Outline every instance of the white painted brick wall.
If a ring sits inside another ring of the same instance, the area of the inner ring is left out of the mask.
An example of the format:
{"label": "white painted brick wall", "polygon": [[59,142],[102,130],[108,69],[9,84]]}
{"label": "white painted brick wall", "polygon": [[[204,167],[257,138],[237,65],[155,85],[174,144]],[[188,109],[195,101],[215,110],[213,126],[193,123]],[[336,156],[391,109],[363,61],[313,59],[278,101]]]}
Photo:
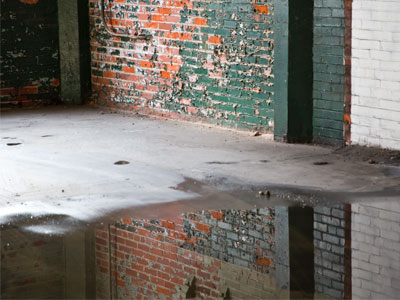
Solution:
{"label": "white painted brick wall", "polygon": [[352,205],[352,233],[352,290],[354,299],[396,299],[400,293],[400,253],[400,201],[392,201],[394,202],[378,203],[371,202]]}
{"label": "white painted brick wall", "polygon": [[382,147],[400,150],[400,0],[353,0],[352,54],[352,114],[351,137],[353,143],[357,144]]}

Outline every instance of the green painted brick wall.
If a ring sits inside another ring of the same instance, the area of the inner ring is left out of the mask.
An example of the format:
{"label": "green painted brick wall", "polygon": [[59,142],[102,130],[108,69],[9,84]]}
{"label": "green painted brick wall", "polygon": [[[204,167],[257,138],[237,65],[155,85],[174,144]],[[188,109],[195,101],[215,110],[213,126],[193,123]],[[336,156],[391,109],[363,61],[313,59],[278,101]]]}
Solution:
{"label": "green painted brick wall", "polygon": [[344,8],[344,0],[314,0],[314,23],[313,68],[314,77],[313,86],[313,133],[315,142],[337,145],[343,145],[344,84],[344,31],[345,27]]}

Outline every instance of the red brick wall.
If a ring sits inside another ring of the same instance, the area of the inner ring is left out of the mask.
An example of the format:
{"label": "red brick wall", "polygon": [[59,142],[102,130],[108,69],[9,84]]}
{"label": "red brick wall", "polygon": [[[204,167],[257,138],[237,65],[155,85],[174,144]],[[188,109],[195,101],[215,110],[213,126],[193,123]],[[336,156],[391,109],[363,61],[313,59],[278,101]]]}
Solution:
{"label": "red brick wall", "polygon": [[[220,279],[217,275],[217,271],[220,265],[220,261],[216,259],[205,259],[206,257],[165,242],[161,242],[153,238],[142,235],[145,232],[137,233],[130,232],[112,227],[111,234],[112,255],[111,264],[113,286],[118,288],[112,292],[117,297],[134,297],[141,300],[145,297],[151,297],[158,298],[162,295],[169,296],[179,293],[179,287],[183,285],[186,279],[191,275],[196,275],[196,289],[199,296],[206,297],[216,297],[219,295],[220,283]],[[103,229],[97,229],[96,257],[97,261],[97,265],[101,273],[108,277],[108,253],[106,237],[107,237],[107,230]]]}

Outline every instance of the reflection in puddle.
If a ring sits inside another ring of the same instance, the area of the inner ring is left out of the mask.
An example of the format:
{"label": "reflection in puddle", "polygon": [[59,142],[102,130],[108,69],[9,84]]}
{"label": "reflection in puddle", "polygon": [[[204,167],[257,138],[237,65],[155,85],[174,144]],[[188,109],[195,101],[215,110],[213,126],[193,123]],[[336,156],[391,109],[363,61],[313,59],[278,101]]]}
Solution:
{"label": "reflection in puddle", "polygon": [[[118,222],[75,227],[73,233],[66,233],[54,224],[32,224],[20,222],[1,226],[1,298],[85,298],[186,299],[190,298],[207,299],[277,299],[300,298],[396,298],[400,291],[400,204],[395,202],[386,203],[340,204],[335,206],[297,207],[277,206],[244,210],[232,209],[199,211],[165,219],[140,219],[123,218]],[[49,234],[44,234],[47,230],[54,230]]]}
{"label": "reflection in puddle", "polygon": [[53,236],[34,234],[25,232],[17,228],[9,227],[1,229],[1,298],[64,298],[65,281],[64,238],[61,236]]}

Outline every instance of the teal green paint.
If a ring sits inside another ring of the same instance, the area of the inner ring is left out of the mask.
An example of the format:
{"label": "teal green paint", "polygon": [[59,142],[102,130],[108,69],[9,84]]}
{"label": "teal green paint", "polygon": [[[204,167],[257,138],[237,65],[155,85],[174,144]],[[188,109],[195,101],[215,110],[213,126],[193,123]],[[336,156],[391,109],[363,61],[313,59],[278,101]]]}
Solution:
{"label": "teal green paint", "polygon": [[314,8],[314,41],[313,50],[314,72],[313,103],[313,129],[314,131],[313,138],[315,142],[337,145],[343,145],[343,119],[344,97],[344,0],[336,1],[319,1]]}
{"label": "teal green paint", "polygon": [[[272,15],[261,14],[258,21],[254,20],[253,3],[241,3],[237,6],[229,2],[214,4],[199,3],[209,9],[203,11],[185,10],[181,12],[180,18],[190,19],[198,13],[202,17],[207,17],[207,25],[197,28],[201,33],[197,35],[200,41],[174,41],[179,50],[183,63],[178,72],[173,78],[172,91],[160,91],[157,96],[162,108],[175,112],[186,113],[185,104],[180,103],[181,98],[189,99],[191,102],[190,106],[198,108],[197,115],[206,118],[210,121],[223,125],[256,130],[272,131],[273,111],[275,79],[270,74],[274,74],[274,55],[272,42],[265,39],[273,39],[272,26],[274,15],[274,0],[263,0],[258,5],[269,5]],[[211,44],[207,41],[213,36],[221,36],[222,44]],[[214,66],[211,70],[204,67],[206,62]],[[218,78],[213,78],[213,70],[218,74]],[[232,13],[236,15],[232,20]]]}
{"label": "teal green paint", "polygon": [[275,99],[276,103],[274,113],[274,135],[276,140],[287,140],[288,120],[288,74],[289,28],[289,0],[277,0],[275,3],[275,13],[274,28],[275,32],[274,59],[274,65],[279,67],[275,67]]}

